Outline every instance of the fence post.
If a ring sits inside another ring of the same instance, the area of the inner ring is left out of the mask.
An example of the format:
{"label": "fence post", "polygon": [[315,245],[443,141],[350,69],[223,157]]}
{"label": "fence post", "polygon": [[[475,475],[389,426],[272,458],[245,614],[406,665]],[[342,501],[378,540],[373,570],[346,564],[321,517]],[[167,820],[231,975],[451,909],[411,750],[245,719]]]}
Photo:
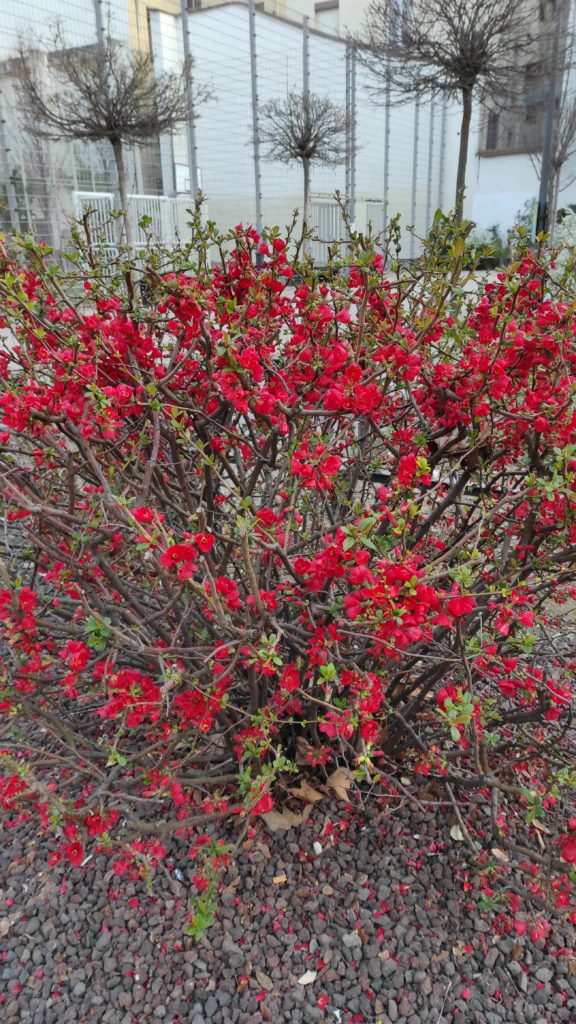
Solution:
{"label": "fence post", "polygon": [[350,57],[351,53],[349,41],[347,40],[345,50],[345,101],[346,123],[346,152],[345,175],[345,192],[346,208],[349,214],[350,208],[351,184],[351,104],[350,100],[351,72],[351,64]]}
{"label": "fence post", "polygon": [[429,140],[428,151],[428,169],[427,188],[426,211],[426,216],[425,227],[427,233],[430,230],[431,224],[432,188],[432,174],[434,146],[434,131],[435,109],[434,99],[432,98],[430,104]]}
{"label": "fence post", "polygon": [[189,30],[188,0],[181,0],[181,13],[183,48],[184,55],[185,91],[187,113],[186,128],[187,145],[190,179],[190,193],[194,205],[198,198],[198,180],[197,153],[192,82],[192,63]]}
{"label": "fence post", "polygon": [[6,123],[3,113],[2,103],[0,99],[0,150],[6,186],[8,209],[11,229],[16,232],[20,232],[21,228],[16,196],[10,165],[9,148],[7,144],[5,127]]}
{"label": "fence post", "polygon": [[101,0],[93,0],[95,14],[96,30],[98,45],[103,46],[105,42],[104,25],[102,13]]}
{"label": "fence post", "polygon": [[355,161],[356,139],[356,60],[354,47],[351,41],[347,39],[346,46],[346,111],[347,133],[346,147],[347,151],[346,170],[346,203],[349,220],[353,225],[355,217],[356,191],[356,165]]}
{"label": "fence post", "polygon": [[390,122],[391,100],[391,84],[390,71],[388,70],[386,74],[385,97],[385,120],[384,133],[385,139],[384,162],[383,191],[383,231],[386,231],[388,219],[389,193],[390,144]]}
{"label": "fence post", "polygon": [[356,66],[356,53],[354,44],[351,44],[350,69],[350,79],[351,77],[350,89],[351,115],[352,115],[350,131],[351,153],[350,198],[350,216],[351,224],[354,225],[356,214]]}
{"label": "fence post", "polygon": [[256,48],[256,32],[254,0],[249,0],[249,20],[250,54],[251,88],[253,132],[253,151],[255,186],[256,218],[256,229],[260,234],[262,230],[262,204],[260,158],[260,150],[257,79]]}
{"label": "fence post", "polygon": [[309,53],[309,16],[303,16],[303,93],[304,97],[308,97],[310,92]]}
{"label": "fence post", "polygon": [[[412,185],[411,210],[410,216],[412,228],[414,228],[416,217],[417,193],[418,159],[419,125],[420,102],[417,98],[415,103],[414,126],[413,155]],[[409,257],[410,259],[414,258],[415,248],[415,238],[413,229],[410,236]]]}
{"label": "fence post", "polygon": [[442,209],[444,188],[445,166],[446,127],[447,119],[447,102],[445,94],[442,101],[441,127],[440,144],[440,158],[439,169],[438,192],[438,207]]}

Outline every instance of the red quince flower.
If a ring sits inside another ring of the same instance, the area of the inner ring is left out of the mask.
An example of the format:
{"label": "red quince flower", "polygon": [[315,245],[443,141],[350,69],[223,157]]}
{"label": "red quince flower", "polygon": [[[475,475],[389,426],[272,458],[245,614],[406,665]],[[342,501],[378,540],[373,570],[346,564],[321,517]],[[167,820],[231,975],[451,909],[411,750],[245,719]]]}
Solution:
{"label": "red quince flower", "polygon": [[80,867],[85,857],[83,848],[80,842],[74,841],[64,847],[64,854],[73,867]]}
{"label": "red quince flower", "polygon": [[447,602],[447,606],[450,613],[454,618],[462,617],[470,613],[476,606],[476,600],[470,595],[454,596]]}

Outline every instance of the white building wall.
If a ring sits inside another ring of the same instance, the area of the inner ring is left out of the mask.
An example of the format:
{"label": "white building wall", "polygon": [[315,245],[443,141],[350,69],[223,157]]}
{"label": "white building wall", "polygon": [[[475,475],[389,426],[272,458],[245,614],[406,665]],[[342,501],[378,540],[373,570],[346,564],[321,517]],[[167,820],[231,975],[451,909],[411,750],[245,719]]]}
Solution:
{"label": "white building wall", "polygon": [[[199,109],[196,130],[198,161],[203,190],[208,198],[208,215],[222,226],[254,220],[255,211],[248,11],[244,4],[234,3],[188,15],[195,81],[212,86],[215,100]],[[403,225],[414,224],[417,234],[423,234],[442,198],[452,202],[454,161],[441,158],[442,104],[420,104],[418,124],[417,174],[413,174],[415,105],[411,102],[390,109],[388,216],[401,212]],[[356,185],[356,225],[364,231],[368,216],[378,228],[382,225],[375,213],[383,208],[385,175],[386,117],[383,94],[376,98],[368,88],[369,73],[358,63],[356,91],[357,136]],[[256,27],[258,96],[260,105],[294,91],[302,92],[303,42],[301,26],[257,12]],[[266,144],[261,145],[261,182],[264,223],[284,226],[291,218],[292,211],[302,205],[302,172],[298,164],[276,164],[266,158]],[[346,101],[345,40],[310,31],[310,89],[344,106]],[[182,66],[181,18],[154,12],[150,19],[153,55],[159,71]],[[345,195],[346,171],[345,166],[312,168],[311,193],[319,200],[331,200],[336,190]],[[185,133],[177,133],[163,144],[164,160],[169,160],[170,146],[176,168],[175,183],[189,180]],[[405,235],[404,255],[415,254],[415,247]],[[446,132],[445,147],[452,145],[453,118]],[[445,185],[440,195],[442,172]]]}

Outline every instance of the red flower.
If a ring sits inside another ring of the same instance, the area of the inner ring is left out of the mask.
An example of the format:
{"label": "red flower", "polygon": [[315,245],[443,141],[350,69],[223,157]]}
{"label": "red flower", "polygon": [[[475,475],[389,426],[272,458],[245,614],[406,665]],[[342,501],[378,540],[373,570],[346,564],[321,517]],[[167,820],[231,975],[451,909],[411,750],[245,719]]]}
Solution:
{"label": "red flower", "polygon": [[194,541],[197,547],[204,553],[209,553],[213,547],[216,539],[211,535],[202,533],[195,535]]}
{"label": "red flower", "polygon": [[65,856],[73,867],[77,867],[81,866],[85,856],[83,848],[80,842],[76,841],[64,846],[64,852]]}
{"label": "red flower", "polygon": [[416,474],[417,468],[416,454],[411,453],[401,457],[398,466],[398,483],[404,486],[409,486],[412,482]]}
{"label": "red flower", "polygon": [[447,604],[448,609],[453,617],[456,618],[464,616],[470,613],[476,606],[476,600],[470,595],[464,596],[457,596],[450,599]]}
{"label": "red flower", "polygon": [[576,864],[576,835],[564,836],[561,842],[561,850],[560,855],[562,859],[571,864]]}
{"label": "red flower", "polygon": [[252,807],[251,812],[255,815],[268,813],[273,810],[274,804],[271,796],[268,792],[264,792],[260,797],[256,803]]}
{"label": "red flower", "polygon": [[288,691],[293,691],[299,688],[301,684],[300,677],[297,668],[292,664],[286,665],[279,680],[279,686]]}
{"label": "red flower", "polygon": [[168,568],[172,568],[179,563],[193,563],[196,553],[195,548],[190,543],[178,543],[168,548],[160,557],[160,561],[162,565]]}

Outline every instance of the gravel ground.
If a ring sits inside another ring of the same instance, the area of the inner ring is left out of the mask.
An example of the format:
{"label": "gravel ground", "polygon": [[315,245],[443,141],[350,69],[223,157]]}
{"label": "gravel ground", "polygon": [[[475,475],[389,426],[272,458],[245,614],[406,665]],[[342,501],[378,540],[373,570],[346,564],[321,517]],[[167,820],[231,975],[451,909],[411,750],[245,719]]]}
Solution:
{"label": "gravel ground", "polygon": [[480,878],[466,866],[464,845],[451,842],[446,810],[422,812],[406,806],[363,825],[354,823],[333,842],[321,834],[326,814],[316,812],[301,829],[272,835],[262,826],[245,842],[226,877],[216,924],[198,943],[184,935],[190,865],[176,857],[156,876],[150,895],[143,884],[120,882],[101,858],[74,872],[48,866],[46,844],[26,824],[5,831],[0,856],[0,1017],[7,1024],[52,1024],[68,1022],[101,1022],[105,1024],[214,1024],[272,1022],[419,1024],[510,1024],[576,1022],[576,965],[573,927],[554,925],[546,940],[533,941],[510,930],[510,912],[477,912]]}

